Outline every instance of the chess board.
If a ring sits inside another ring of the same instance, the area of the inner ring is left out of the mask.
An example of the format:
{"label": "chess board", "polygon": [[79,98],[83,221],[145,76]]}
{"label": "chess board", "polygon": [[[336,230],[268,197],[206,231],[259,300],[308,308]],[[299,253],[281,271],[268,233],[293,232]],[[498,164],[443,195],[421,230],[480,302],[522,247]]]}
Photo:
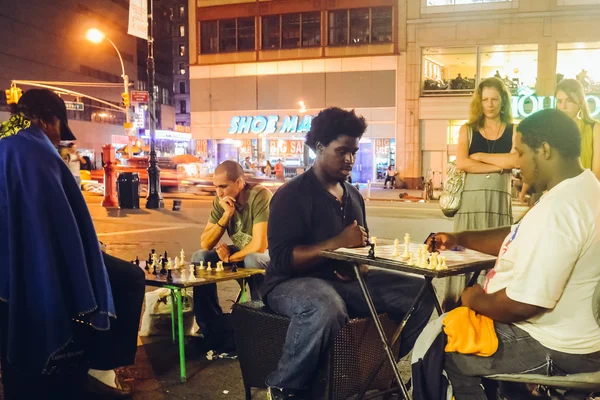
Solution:
{"label": "chess board", "polygon": [[[368,258],[370,247],[356,248],[343,248],[333,251],[322,252],[324,257],[368,265],[387,269],[391,269],[406,272],[435,277],[443,277],[457,275],[493,268],[496,257],[468,249],[452,250],[447,250],[439,251],[440,255],[447,258],[446,264],[448,268],[444,270],[435,270],[408,265],[408,261],[401,257],[404,252],[404,243],[398,244],[398,257],[394,257],[394,245],[377,245],[375,248],[375,258]],[[417,243],[411,243],[409,248],[415,255],[416,263],[416,252],[424,245]]]}
{"label": "chess board", "polygon": [[[211,271],[197,269],[195,281],[189,281],[189,277],[186,281],[181,281],[181,271],[178,269],[173,269],[171,273],[172,279],[170,280],[167,279],[167,274],[160,274],[160,268],[157,268],[157,274],[154,275],[152,270],[144,270],[145,262],[141,262],[140,268],[144,271],[146,284],[150,286],[160,287],[169,286],[182,288],[198,286],[231,280],[246,279],[254,275],[266,273],[260,269],[254,269],[238,268],[236,272],[232,272],[231,267],[224,266],[224,271],[215,271],[215,268]],[[189,272],[189,266],[186,267]]]}

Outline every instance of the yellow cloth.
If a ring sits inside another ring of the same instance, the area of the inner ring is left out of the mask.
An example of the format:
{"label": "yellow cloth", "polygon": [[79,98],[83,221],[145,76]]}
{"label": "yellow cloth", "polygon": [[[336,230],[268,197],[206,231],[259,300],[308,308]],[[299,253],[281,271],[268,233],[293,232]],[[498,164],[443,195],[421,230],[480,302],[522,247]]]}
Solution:
{"label": "yellow cloth", "polygon": [[477,314],[472,310],[466,307],[458,307],[447,314],[443,321],[444,331],[448,337],[447,344],[445,348],[445,352],[457,352],[463,354],[472,354],[484,357],[488,357],[494,354],[498,348],[498,339],[494,327],[494,322],[490,318]]}
{"label": "yellow cloth", "polygon": [[584,168],[588,169],[592,169],[593,147],[593,127],[595,126],[586,123],[582,120],[578,120],[577,122],[581,135],[581,152],[580,159],[582,164]]}

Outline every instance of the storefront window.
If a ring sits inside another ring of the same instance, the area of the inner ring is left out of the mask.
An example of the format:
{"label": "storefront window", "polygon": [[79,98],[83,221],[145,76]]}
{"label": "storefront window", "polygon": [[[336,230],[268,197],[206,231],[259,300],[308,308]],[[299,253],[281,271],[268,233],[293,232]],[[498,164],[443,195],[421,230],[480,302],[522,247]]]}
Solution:
{"label": "storefront window", "polygon": [[329,45],[335,46],[346,45],[361,45],[375,43],[392,42],[392,25],[393,7],[375,7],[373,8],[362,8],[343,10],[328,11],[329,21]]}
{"label": "storefront window", "polygon": [[320,12],[312,12],[308,13],[302,13],[302,47],[317,46],[321,45],[321,31],[320,33],[321,25],[321,17]]}
{"label": "storefront window", "polygon": [[386,179],[388,167],[395,165],[395,139],[380,138],[382,139],[374,139],[375,146],[374,151],[375,157],[376,175],[376,179],[382,181]]}
{"label": "storefront window", "polygon": [[480,80],[490,77],[496,77],[502,80],[510,90],[513,95],[517,95],[520,87],[535,88],[537,73],[537,45],[521,44],[523,45],[500,45],[458,48],[424,48],[423,53],[422,67],[423,79],[423,96],[471,95]]}
{"label": "storefront window", "polygon": [[262,49],[279,49],[281,44],[280,19],[280,15],[276,15],[272,16],[266,16],[262,18]]}
{"label": "storefront window", "polygon": [[450,145],[454,145],[458,144],[460,127],[461,128],[467,121],[465,120],[451,120],[448,125],[447,144]]}
{"label": "storefront window", "polygon": [[285,14],[281,16],[282,36],[281,48],[295,48],[300,47],[300,14]]}
{"label": "storefront window", "polygon": [[535,88],[537,73],[537,45],[506,45],[484,46],[480,47],[481,71],[482,78],[495,77],[500,78],[510,90],[512,95],[516,95],[520,87],[524,86]]}
{"label": "storefront window", "polygon": [[583,85],[584,89],[587,93],[600,93],[600,71],[597,66],[600,65],[600,42],[593,42],[589,43],[559,43],[557,55],[557,82],[565,78],[577,79]]}
{"label": "storefront window", "polygon": [[423,95],[449,95],[472,94],[476,85],[477,63],[477,51],[476,47],[459,47],[455,48],[427,48],[423,49]]}

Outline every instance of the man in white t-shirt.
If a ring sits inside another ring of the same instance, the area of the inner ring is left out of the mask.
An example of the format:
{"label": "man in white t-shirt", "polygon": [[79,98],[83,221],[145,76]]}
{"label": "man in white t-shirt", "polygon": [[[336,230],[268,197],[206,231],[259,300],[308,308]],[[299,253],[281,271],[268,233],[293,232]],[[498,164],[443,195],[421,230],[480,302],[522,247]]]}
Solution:
{"label": "man in white t-shirt", "polygon": [[546,192],[535,206],[514,226],[481,231],[436,234],[436,240],[442,250],[458,245],[498,256],[495,268],[488,273],[485,286],[475,285],[462,293],[462,304],[494,320],[499,344],[497,352],[491,357],[446,353],[444,367],[452,384],[456,400],[485,399],[480,377],[500,373],[532,373],[556,375],[600,371],[600,327],[593,316],[592,297],[600,276],[600,184],[591,171],[584,170],[579,160],[581,145],[580,133],[575,123],[558,110],[551,109],[541,111],[527,118],[519,124],[515,138],[515,150],[518,156],[524,183],[532,185],[539,192]]}
{"label": "man in white t-shirt", "polygon": [[72,142],[67,145],[67,152],[65,155],[64,159],[69,169],[75,178],[79,186],[81,186],[81,179],[80,174],[81,164],[86,164],[86,161],[77,151],[76,143]]}

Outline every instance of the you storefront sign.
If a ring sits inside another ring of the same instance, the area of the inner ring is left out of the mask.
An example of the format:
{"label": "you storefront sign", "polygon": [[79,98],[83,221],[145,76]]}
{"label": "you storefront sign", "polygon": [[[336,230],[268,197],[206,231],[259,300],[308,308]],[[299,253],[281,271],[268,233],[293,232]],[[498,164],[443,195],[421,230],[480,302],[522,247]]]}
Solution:
{"label": "you storefront sign", "polygon": [[[533,89],[526,87],[520,88],[517,96],[512,97],[512,107],[513,117],[519,119],[525,118],[540,110],[555,107],[556,100],[554,96],[536,96]],[[600,96],[595,94],[591,94],[586,96],[587,105],[590,111],[591,116],[595,118],[600,114]]]}

